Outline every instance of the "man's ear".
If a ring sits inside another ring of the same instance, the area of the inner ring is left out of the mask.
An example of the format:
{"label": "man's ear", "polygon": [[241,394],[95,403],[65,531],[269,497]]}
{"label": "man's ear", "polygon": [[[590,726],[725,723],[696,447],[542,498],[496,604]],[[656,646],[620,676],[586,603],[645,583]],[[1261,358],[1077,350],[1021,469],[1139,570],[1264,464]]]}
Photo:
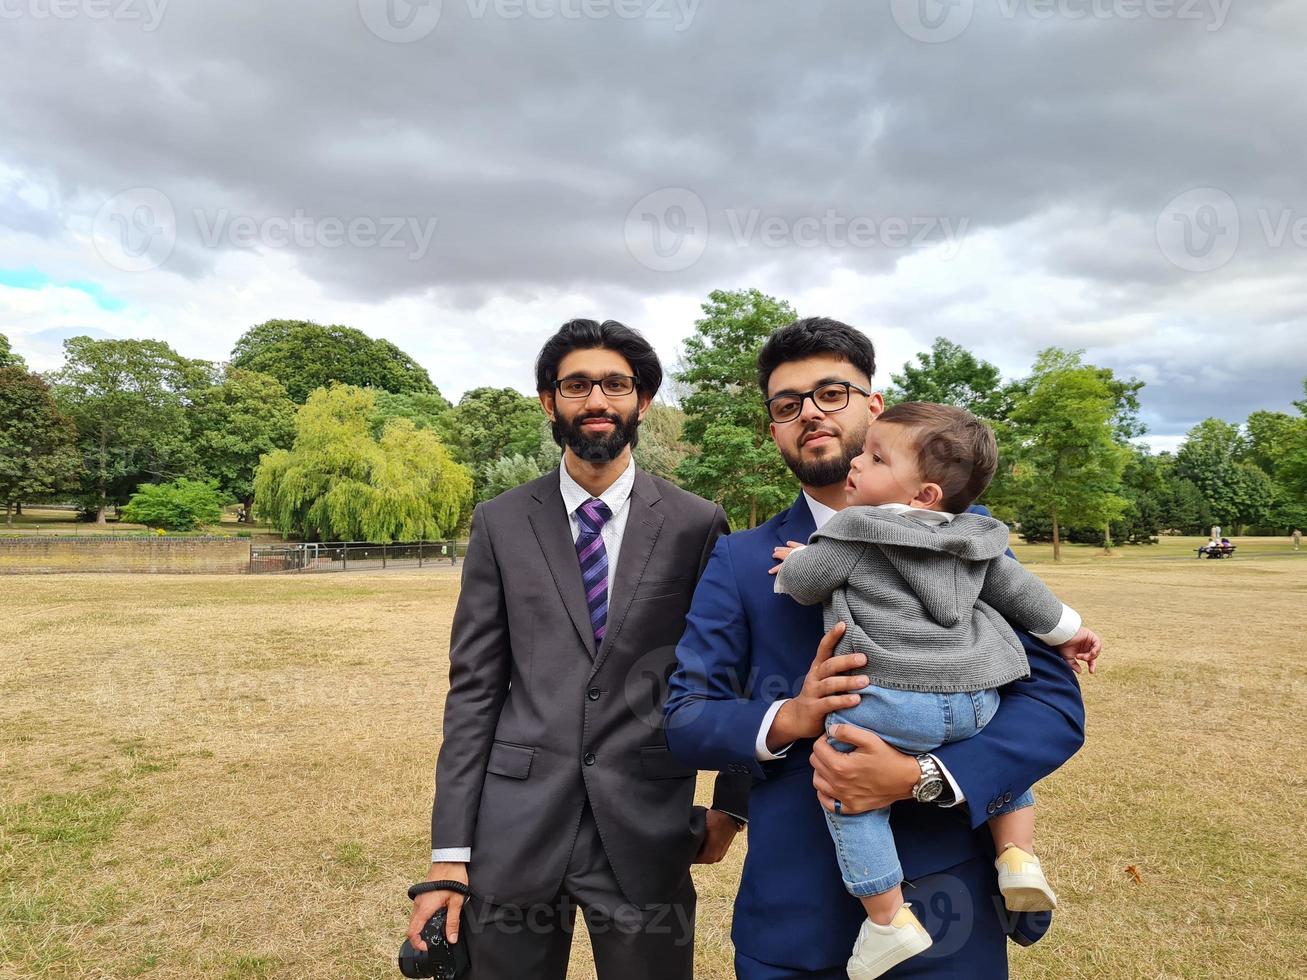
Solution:
{"label": "man's ear", "polygon": [[874,392],[867,398],[868,410],[873,420],[883,413],[885,410],[883,395],[879,392]]}
{"label": "man's ear", "polygon": [[641,393],[638,398],[638,419],[642,422],[653,401],[653,395]]}
{"label": "man's ear", "polygon": [[541,405],[551,422],[555,421],[554,404],[554,393],[546,391],[540,391],[538,395]]}
{"label": "man's ear", "polygon": [[940,485],[933,483],[925,483],[918,491],[912,501],[912,505],[924,509],[932,509],[942,501],[943,494]]}

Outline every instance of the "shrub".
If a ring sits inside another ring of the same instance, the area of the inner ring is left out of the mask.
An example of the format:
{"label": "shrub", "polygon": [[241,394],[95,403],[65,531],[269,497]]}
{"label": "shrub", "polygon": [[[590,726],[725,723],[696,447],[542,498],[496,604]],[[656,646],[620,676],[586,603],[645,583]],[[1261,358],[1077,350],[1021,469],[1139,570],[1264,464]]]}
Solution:
{"label": "shrub", "polygon": [[204,524],[216,523],[220,520],[224,501],[215,483],[180,479],[167,484],[142,484],[122,511],[122,520],[142,524],[152,528],[176,531],[191,531]]}

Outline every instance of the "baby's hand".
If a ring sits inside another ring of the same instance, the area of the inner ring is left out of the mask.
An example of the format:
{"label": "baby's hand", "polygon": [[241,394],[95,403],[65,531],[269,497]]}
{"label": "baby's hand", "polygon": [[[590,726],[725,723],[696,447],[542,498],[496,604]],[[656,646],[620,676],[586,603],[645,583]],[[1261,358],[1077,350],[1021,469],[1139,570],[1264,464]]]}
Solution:
{"label": "baby's hand", "polygon": [[1056,648],[1076,674],[1081,672],[1080,661],[1086,663],[1091,674],[1095,673],[1097,659],[1102,648],[1101,639],[1091,630],[1083,625],[1070,640]]}
{"label": "baby's hand", "polygon": [[778,572],[781,567],[781,563],[794,552],[806,546],[801,543],[793,541],[787,541],[787,545],[783,547],[778,546],[773,551],[773,558],[778,559],[778,564],[769,569],[769,574],[774,575]]}

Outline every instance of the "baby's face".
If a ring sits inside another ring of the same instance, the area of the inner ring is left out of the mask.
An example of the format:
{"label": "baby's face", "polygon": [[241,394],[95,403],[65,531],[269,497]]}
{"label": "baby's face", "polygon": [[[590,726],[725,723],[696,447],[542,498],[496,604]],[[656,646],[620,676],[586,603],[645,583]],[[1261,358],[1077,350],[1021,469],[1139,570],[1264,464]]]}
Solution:
{"label": "baby's face", "polygon": [[912,504],[923,483],[918,470],[916,451],[909,437],[908,430],[899,424],[875,421],[869,425],[862,453],[852,460],[845,488],[847,501],[851,505],[881,505],[893,503]]}

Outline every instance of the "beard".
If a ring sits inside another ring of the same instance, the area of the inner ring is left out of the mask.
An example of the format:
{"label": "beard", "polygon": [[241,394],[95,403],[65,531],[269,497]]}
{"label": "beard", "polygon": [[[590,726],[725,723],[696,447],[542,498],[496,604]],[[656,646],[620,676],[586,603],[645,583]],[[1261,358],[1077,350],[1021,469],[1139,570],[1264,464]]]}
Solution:
{"label": "beard", "polygon": [[800,435],[800,440],[812,432],[820,431],[838,438],[840,445],[839,451],[835,456],[821,459],[803,459],[801,445],[795,454],[777,446],[785,463],[803,486],[823,487],[845,482],[849,474],[851,461],[862,453],[870,418],[854,431],[847,431],[842,434],[818,423],[809,424]]}
{"label": "beard", "polygon": [[[627,446],[634,448],[638,443],[639,410],[638,406],[624,419],[615,412],[586,413],[577,416],[569,423],[558,414],[550,425],[554,440],[561,446],[571,449],[578,458],[590,463],[603,463],[615,460]],[[604,436],[594,436],[586,433],[581,426],[586,420],[604,418],[613,424],[612,430]]]}

